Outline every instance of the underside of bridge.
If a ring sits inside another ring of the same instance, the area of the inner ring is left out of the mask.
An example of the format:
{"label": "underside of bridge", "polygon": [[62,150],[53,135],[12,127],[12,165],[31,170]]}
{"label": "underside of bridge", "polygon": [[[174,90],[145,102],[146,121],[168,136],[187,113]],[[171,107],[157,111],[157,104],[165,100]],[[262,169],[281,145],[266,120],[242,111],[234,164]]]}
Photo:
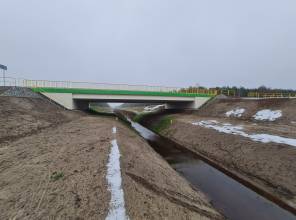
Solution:
{"label": "underside of bridge", "polygon": [[166,109],[194,109],[194,102],[192,101],[185,101],[187,102],[181,101],[169,101],[149,100],[112,100],[114,99],[106,100],[91,100],[81,99],[74,99],[73,102],[74,108],[72,109],[84,110],[88,109],[91,102],[92,103],[100,103],[98,102],[107,103],[140,103],[159,104],[164,104]]}

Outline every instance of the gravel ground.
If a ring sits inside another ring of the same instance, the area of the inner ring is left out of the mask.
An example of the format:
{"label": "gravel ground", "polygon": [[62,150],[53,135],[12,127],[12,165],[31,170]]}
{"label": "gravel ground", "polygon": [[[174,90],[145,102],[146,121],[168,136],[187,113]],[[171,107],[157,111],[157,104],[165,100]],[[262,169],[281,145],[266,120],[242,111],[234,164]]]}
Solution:
{"label": "gravel ground", "polygon": [[0,95],[8,89],[11,87],[5,87],[7,86],[3,87],[5,86],[0,86]]}
{"label": "gravel ground", "polygon": [[37,93],[33,92],[30,88],[18,87],[8,87],[10,88],[6,88],[1,94],[0,92],[0,96],[8,96],[19,97],[36,98],[42,98],[42,96]]}

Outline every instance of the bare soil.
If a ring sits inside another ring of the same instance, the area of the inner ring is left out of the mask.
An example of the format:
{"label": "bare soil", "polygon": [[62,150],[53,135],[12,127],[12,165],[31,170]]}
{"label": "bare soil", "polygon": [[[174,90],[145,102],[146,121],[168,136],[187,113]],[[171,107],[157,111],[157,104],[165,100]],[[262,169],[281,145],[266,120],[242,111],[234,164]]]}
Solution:
{"label": "bare soil", "polygon": [[[110,197],[106,180],[106,167],[112,139],[117,138],[121,153],[121,164],[123,180],[123,188],[126,204],[127,213],[131,219],[224,219],[221,215],[213,209],[205,195],[197,190],[195,190],[181,177],[141,138],[132,130],[113,118],[109,117],[89,116],[85,114],[63,110],[45,100],[39,99],[4,97],[0,97],[1,127],[0,156],[0,219],[105,219],[108,212]],[[112,134],[112,126],[117,126],[117,135]]]}
{"label": "bare soil", "polygon": [[[296,138],[296,130],[295,124],[289,123],[295,119],[296,99],[288,100],[289,99],[258,100],[239,100],[241,99],[227,100],[216,100],[208,104],[196,112],[189,114],[177,114],[173,115],[173,123],[166,129],[160,133],[191,150],[213,161],[220,166],[275,197],[296,210],[296,151],[295,147],[283,144],[254,142],[254,141],[244,137],[236,135],[221,133],[212,129],[204,128],[191,124],[194,122],[204,120],[216,120],[223,123],[231,123],[235,125],[243,125],[246,129],[246,133],[264,133],[278,135],[292,138]],[[256,112],[266,108],[283,111],[283,117],[275,122],[265,122],[255,121],[252,117]],[[227,118],[225,115],[226,112],[235,108],[235,107],[246,108],[246,114],[241,118]],[[154,120],[151,117],[150,122]]]}
{"label": "bare soil", "polygon": [[210,102],[205,106],[198,110],[197,114],[198,116],[213,117],[226,118],[228,117],[224,114],[228,111],[232,110],[236,108],[243,108],[247,111],[243,114],[241,118],[235,118],[236,120],[256,122],[255,123],[269,124],[269,122],[259,121],[255,120],[252,116],[256,114],[256,112],[264,109],[278,110],[282,111],[283,116],[271,124],[278,124],[293,125],[292,121],[296,122],[296,98],[292,99],[285,98],[263,99],[258,100],[256,99],[234,99],[228,98],[230,99],[216,99]]}
{"label": "bare soil", "polygon": [[70,121],[79,115],[82,115],[82,113],[74,112],[67,111],[60,107],[51,103],[47,99],[30,98],[8,97],[0,97],[0,143],[8,141],[12,141],[32,134],[37,133],[43,129],[49,127],[64,123]]}
{"label": "bare soil", "polygon": [[[109,192],[108,194],[105,178],[107,160],[110,146],[111,126],[108,121],[92,117],[82,117],[78,119],[53,128],[47,128],[36,134],[31,135],[9,143],[1,144],[0,152],[0,219],[7,219],[11,218],[20,219],[68,219],[72,218],[81,219],[103,219],[108,210]],[[54,172],[64,175],[59,179],[54,179]]]}

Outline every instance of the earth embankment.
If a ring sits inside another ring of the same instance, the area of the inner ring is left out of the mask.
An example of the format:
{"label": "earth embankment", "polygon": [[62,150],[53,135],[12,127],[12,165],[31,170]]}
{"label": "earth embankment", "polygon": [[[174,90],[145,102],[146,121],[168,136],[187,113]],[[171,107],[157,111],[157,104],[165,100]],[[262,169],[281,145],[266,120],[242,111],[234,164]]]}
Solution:
{"label": "earth embankment", "polygon": [[[170,117],[171,123],[167,123],[164,129],[160,130],[160,134],[201,155],[212,161],[218,165],[246,181],[276,201],[284,207],[295,213],[296,207],[296,166],[294,162],[296,158],[296,150],[294,144],[290,144],[296,137],[296,128],[294,123],[292,123],[295,119],[295,107],[296,99],[245,100],[243,99],[218,99],[210,102],[199,110],[188,113],[172,114],[163,116],[155,114],[143,118],[141,123],[151,128],[156,127],[164,121],[164,117]],[[274,121],[262,120],[257,120],[253,117],[258,111],[265,110],[281,110],[282,116]],[[236,116],[227,116],[227,112],[242,108],[246,110],[240,117]],[[283,138],[279,140],[290,140],[287,143],[278,141],[278,137]]]}
{"label": "earth embankment", "polygon": [[[223,219],[222,215],[213,208],[205,195],[201,192],[192,188],[188,182],[180,176],[135,132],[113,117],[93,116],[78,112],[67,111],[43,99],[39,99],[8,97],[0,97],[1,104],[0,111],[5,117],[1,118],[0,164],[0,219],[105,219],[110,209],[110,189],[106,180],[107,166],[110,155],[111,141],[116,139],[121,153],[120,162],[126,210],[128,216],[132,219]],[[118,128],[115,135],[114,128]]]}

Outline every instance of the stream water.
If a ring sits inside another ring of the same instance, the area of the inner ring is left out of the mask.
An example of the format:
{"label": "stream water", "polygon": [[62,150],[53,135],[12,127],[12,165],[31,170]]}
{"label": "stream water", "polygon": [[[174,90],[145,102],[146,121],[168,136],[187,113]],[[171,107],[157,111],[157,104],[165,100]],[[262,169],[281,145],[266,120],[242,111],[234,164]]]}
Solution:
{"label": "stream water", "polygon": [[201,160],[197,156],[174,143],[163,138],[137,123],[131,122],[131,124],[134,129],[139,132],[142,137],[146,139],[156,152],[158,152],[171,166],[191,183],[195,187],[199,189],[209,197],[213,206],[223,214],[227,219],[234,220],[296,220],[296,216],[273,203],[220,171]]}

